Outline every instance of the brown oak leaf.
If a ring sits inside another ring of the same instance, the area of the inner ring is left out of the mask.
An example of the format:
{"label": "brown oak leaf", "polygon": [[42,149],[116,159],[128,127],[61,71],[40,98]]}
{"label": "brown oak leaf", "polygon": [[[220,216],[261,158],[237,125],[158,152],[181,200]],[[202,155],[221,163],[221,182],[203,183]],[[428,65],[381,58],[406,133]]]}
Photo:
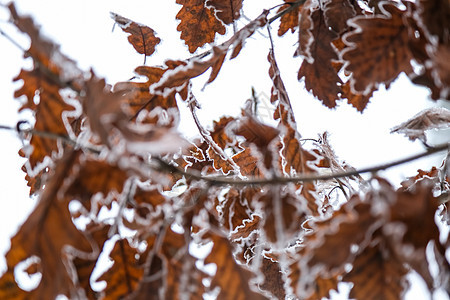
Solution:
{"label": "brown oak leaf", "polygon": [[204,237],[210,239],[213,243],[213,247],[210,254],[205,258],[205,263],[214,263],[217,267],[216,275],[213,277],[210,288],[212,290],[217,287],[221,288],[217,299],[235,299],[239,300],[250,299],[267,299],[266,297],[256,292],[249,286],[251,277],[254,277],[251,271],[244,266],[239,264],[234,260],[233,255],[234,250],[232,244],[224,237],[211,233],[209,233]]}
{"label": "brown oak leaf", "polygon": [[[39,202],[28,218],[11,240],[11,248],[6,255],[7,272],[0,278],[0,299],[12,299],[13,295],[18,299],[54,299],[57,295],[64,294],[68,296],[75,292],[75,285],[78,281],[76,275],[72,271],[73,264],[68,258],[79,251],[89,255],[93,248],[84,234],[77,229],[72,221],[68,207],[69,199],[63,197],[61,191],[66,175],[73,166],[78,153],[73,151],[67,151],[58,162],[40,197]],[[14,279],[14,272],[16,265],[32,257],[37,257],[42,277],[37,288],[29,292],[20,289]]]}
{"label": "brown oak leaf", "polygon": [[181,87],[186,87],[189,80],[202,74],[211,68],[211,73],[207,82],[210,83],[215,80],[221,68],[227,53],[230,48],[234,48],[229,58],[231,59],[235,58],[240,52],[246,39],[253,35],[254,32],[259,28],[264,26],[267,22],[268,11],[264,11],[263,13],[237,32],[227,41],[219,46],[213,46],[212,50],[206,55],[199,56],[177,65],[173,70],[168,71],[166,75],[157,83],[151,86],[151,91],[166,95],[171,93],[176,90],[179,91]]}
{"label": "brown oak leaf", "polygon": [[[154,35],[154,30],[149,27],[135,22],[129,19],[112,12],[110,14],[112,19],[116,22],[123,31],[129,33],[128,40],[138,53],[146,55],[145,57],[153,54],[155,50],[156,45],[160,44],[160,39]],[[145,65],[145,58],[144,63]]]}
{"label": "brown oak leaf", "polygon": [[207,0],[206,5],[208,7],[212,7],[218,19],[222,21],[224,24],[228,25],[232,23],[240,17],[240,11],[242,8],[242,4],[243,0],[230,0],[226,1],[218,0]]}
{"label": "brown oak leaf", "polygon": [[344,41],[349,47],[342,51],[342,58],[348,63],[345,68],[347,72],[351,72],[352,76],[350,80],[351,86],[353,91],[366,95],[370,94],[372,90],[382,83],[389,87],[390,83],[396,79],[401,72],[408,74],[413,71],[410,62],[413,57],[409,48],[409,37],[408,30],[404,23],[404,12],[391,3],[384,3],[382,7],[386,15],[376,15],[372,17],[358,16],[349,21],[354,30],[344,35]]}
{"label": "brown oak leaf", "polygon": [[200,47],[206,44],[214,41],[216,33],[225,34],[226,30],[222,23],[216,18],[213,11],[205,5],[205,0],[177,0],[176,3],[183,5],[183,6],[175,18],[181,21],[177,28],[177,30],[181,32],[181,39],[183,39],[188,47],[190,52],[193,53]]}
{"label": "brown oak leaf", "polygon": [[332,64],[338,57],[335,48],[331,43],[338,36],[327,27],[322,10],[308,6],[306,2],[302,12],[300,24],[299,48],[295,54],[304,56],[304,60],[298,73],[298,80],[304,78],[306,89],[314,94],[327,108],[332,108],[336,106],[336,100],[339,99],[339,95],[342,91],[340,86],[342,82]]}
{"label": "brown oak leaf", "polygon": [[380,242],[378,244],[368,247],[361,253],[357,255],[353,263],[353,268],[348,274],[344,275],[343,280],[354,283],[353,287],[350,292],[350,297],[356,299],[365,299],[372,300],[381,299],[392,300],[401,299],[406,285],[405,275],[408,273],[408,269]]}
{"label": "brown oak leaf", "polygon": [[137,288],[144,274],[144,270],[136,256],[140,254],[137,249],[131,247],[127,239],[121,239],[116,242],[112,251],[109,256],[114,262],[113,266],[102,275],[98,280],[106,280],[107,285],[104,291],[105,295],[105,299],[119,299],[133,293]]}
{"label": "brown oak leaf", "polygon": [[[303,3],[302,5],[298,5],[293,9],[287,13],[280,17],[280,25],[278,31],[278,36],[282,36],[283,35],[289,30],[293,33],[299,25],[299,16],[301,9],[302,11]],[[282,6],[281,6],[277,12],[278,13],[279,13],[289,8],[293,4],[287,4]],[[286,2],[291,2],[288,0],[283,0]]]}

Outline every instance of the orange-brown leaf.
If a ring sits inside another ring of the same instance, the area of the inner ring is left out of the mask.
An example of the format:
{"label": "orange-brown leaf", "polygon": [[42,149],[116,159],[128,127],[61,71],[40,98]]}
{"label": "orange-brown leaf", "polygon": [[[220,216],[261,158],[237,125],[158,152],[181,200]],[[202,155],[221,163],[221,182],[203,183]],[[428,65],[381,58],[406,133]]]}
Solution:
{"label": "orange-brown leaf", "polygon": [[[278,35],[280,36],[284,35],[289,29],[293,33],[299,25],[299,15],[303,5],[299,5],[299,6],[293,9],[287,13],[283,15],[280,19],[280,25],[278,31]],[[278,13],[290,7],[291,6],[287,4],[282,6],[281,6],[277,12]],[[289,2],[289,0],[284,0],[285,2]]]}
{"label": "orange-brown leaf", "polygon": [[111,17],[119,26],[123,31],[129,33],[128,40],[132,45],[138,53],[143,54],[146,56],[150,56],[154,53],[156,45],[160,43],[160,39],[154,35],[154,30],[144,25],[135,22],[129,19],[119,15],[111,12]]}
{"label": "orange-brown leaf", "polygon": [[327,108],[332,108],[336,106],[336,100],[339,99],[339,95],[342,91],[340,86],[342,81],[331,63],[339,58],[331,42],[337,37],[335,33],[329,29],[325,22],[323,13],[320,9],[312,10],[311,14],[307,14],[308,11],[305,3],[305,7],[302,11],[302,19],[306,19],[300,23],[299,47],[296,54],[303,55],[305,59],[302,64],[298,73],[298,80],[304,78],[305,82],[305,86],[307,90],[312,92]]}
{"label": "orange-brown leaf", "polygon": [[232,23],[240,17],[240,11],[242,8],[242,4],[243,0],[229,0],[225,1],[219,0],[207,0],[206,6],[212,7],[215,12],[216,17],[224,23],[228,25]]}
{"label": "orange-brown leaf", "polygon": [[[180,90],[180,87],[186,87],[189,80],[202,74],[210,68],[211,68],[211,73],[207,83],[212,82],[217,76],[220,70],[229,49],[234,48],[229,58],[231,59],[235,58],[240,52],[246,39],[252,35],[255,31],[257,29],[263,26],[267,23],[267,15],[270,11],[264,11],[263,13],[237,32],[226,42],[219,46],[214,46],[208,57],[203,60],[204,56],[198,57],[182,63],[178,63],[177,67],[171,68],[166,61],[166,65],[173,70],[167,73],[161,81],[152,86],[152,90],[165,95],[169,94],[175,90]],[[194,2],[197,0],[189,0]]]}
{"label": "orange-brown leaf", "polygon": [[[28,102],[23,105],[20,110],[27,109],[32,109],[34,113],[36,121],[34,129],[38,131],[52,133],[56,135],[67,136],[67,131],[64,120],[63,112],[74,111],[74,107],[64,101],[59,92],[60,87],[44,74],[38,70],[26,71],[22,70],[20,74],[14,80],[23,80],[23,87],[15,92],[15,97],[19,97],[23,95],[27,96]],[[33,135],[29,143],[33,148],[29,156],[29,161],[32,168],[43,162],[46,157],[52,157],[54,152],[58,152],[58,142],[54,139],[37,135]],[[37,95],[40,100],[36,106],[32,95]],[[24,153],[28,154],[27,149]]]}
{"label": "orange-brown leaf", "polygon": [[261,289],[269,292],[277,299],[286,299],[286,291],[284,288],[284,282],[280,265],[277,261],[269,257],[264,256],[262,260],[261,267],[261,271],[264,276],[264,282],[258,286]]}
{"label": "orange-brown leaf", "polygon": [[217,268],[216,274],[212,280],[210,289],[212,290],[217,287],[220,287],[220,292],[216,299],[234,299],[238,300],[253,299],[267,299],[264,296],[252,290],[249,285],[251,279],[254,277],[251,271],[250,271],[244,266],[239,265],[234,259],[233,254],[233,248],[230,242],[226,238],[213,234],[208,234],[208,238],[212,240],[213,244],[213,247],[210,254],[205,258],[205,263],[212,263],[216,264]]}
{"label": "orange-brown leaf", "polygon": [[[114,91],[127,90],[133,90],[134,92],[133,97],[128,97],[123,100],[125,100],[131,115],[131,120],[136,121],[138,115],[140,122],[154,124],[168,124],[167,126],[175,126],[175,120],[173,119],[167,120],[167,117],[171,117],[173,114],[168,113],[166,118],[164,118],[162,113],[156,111],[152,113],[153,110],[158,108],[166,111],[174,109],[178,111],[178,108],[175,97],[175,93],[172,93],[166,97],[150,93],[149,87],[154,83],[158,82],[164,74],[169,68],[150,67],[144,66],[140,66],[135,69],[136,74],[147,77],[147,82],[123,82],[117,83],[114,87]],[[148,113],[144,116],[142,114],[144,110]]]}
{"label": "orange-brown leaf", "polygon": [[377,300],[380,299],[392,300],[401,299],[405,288],[405,275],[409,272],[401,262],[380,244],[367,248],[355,258],[351,272],[345,275],[342,280],[355,283],[350,292],[350,297],[357,299]]}
{"label": "orange-brown leaf", "polygon": [[80,159],[78,166],[66,174],[72,179],[65,193],[68,198],[80,200],[83,205],[89,209],[91,204],[91,197],[97,193],[102,193],[105,198],[110,192],[122,193],[124,184],[128,177],[127,172],[119,168],[117,165],[111,164],[105,161],[100,161],[92,159]]}
{"label": "orange-brown leaf", "polygon": [[404,12],[398,8],[393,4],[384,3],[383,8],[386,12],[386,15],[375,15],[374,17],[358,16],[351,20],[351,25],[356,28],[344,36],[344,42],[351,47],[344,50],[342,54],[343,59],[349,63],[346,66],[346,70],[352,73],[351,86],[354,91],[368,95],[378,84],[383,83],[387,86],[402,72],[410,73],[412,69],[410,62],[413,57],[409,49],[408,44],[409,39],[408,30],[404,23],[403,18]]}
{"label": "orange-brown leaf", "polygon": [[342,93],[341,98],[344,99],[346,98],[349,104],[350,104],[357,109],[356,110],[362,113],[366,107],[370,100],[373,95],[373,90],[368,94],[366,95],[358,93],[353,93],[351,89],[350,82],[351,81],[347,81],[344,85],[341,86],[342,90]]}
{"label": "orange-brown leaf", "polygon": [[[0,290],[0,299],[10,299],[8,295],[17,294],[29,299],[54,299],[57,295],[64,294],[68,296],[74,291],[77,279],[70,269],[71,263],[67,258],[74,254],[74,249],[86,252],[91,252],[91,245],[83,234],[73,224],[68,207],[68,201],[61,197],[61,189],[67,174],[74,163],[77,153],[69,150],[58,162],[55,169],[46,185],[36,207],[11,241],[11,248],[6,255],[7,271],[0,280],[0,284],[10,282],[5,288]],[[11,279],[14,275],[14,269],[18,263],[35,256],[39,258],[39,269],[43,275],[37,288],[29,293],[21,291],[16,283],[12,284]]]}
{"label": "orange-brown leaf", "polygon": [[183,39],[188,47],[190,52],[194,53],[197,48],[201,47],[207,43],[210,43],[214,41],[216,33],[225,34],[226,30],[222,23],[216,18],[213,11],[209,8],[205,6],[205,0],[177,0],[176,3],[183,5],[176,18],[181,21],[177,28],[177,30],[181,32],[181,39]]}
{"label": "orange-brown leaf", "polygon": [[324,15],[326,24],[332,29],[335,33],[340,34],[346,31],[348,28],[347,20],[351,19],[353,17],[357,14],[357,11],[352,3],[348,0],[329,0],[324,7]]}
{"label": "orange-brown leaf", "polygon": [[124,239],[117,241],[110,255],[110,257],[114,262],[113,266],[100,277],[99,280],[104,280],[108,283],[104,291],[105,295],[105,299],[118,299],[123,298],[135,291],[144,274],[144,270],[136,258],[138,250],[130,246],[128,240]]}

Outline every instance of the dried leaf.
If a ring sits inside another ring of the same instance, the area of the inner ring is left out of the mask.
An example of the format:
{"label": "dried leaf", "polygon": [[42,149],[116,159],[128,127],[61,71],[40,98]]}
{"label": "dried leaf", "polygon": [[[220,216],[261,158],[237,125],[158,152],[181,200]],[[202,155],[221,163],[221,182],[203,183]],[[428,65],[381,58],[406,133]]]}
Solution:
{"label": "dried leaf", "polygon": [[344,281],[354,282],[354,285],[350,292],[350,298],[363,299],[374,300],[379,299],[394,300],[403,298],[406,286],[405,281],[405,276],[408,272],[407,268],[380,243],[366,248],[363,252],[357,255],[353,263],[353,269],[343,277]]}
{"label": "dried leaf", "polygon": [[181,39],[185,40],[186,45],[189,47],[189,51],[193,53],[200,47],[206,44],[214,41],[216,33],[224,35],[226,31],[225,28],[220,21],[216,19],[213,11],[209,8],[205,6],[205,0],[177,0],[176,3],[183,5],[176,18],[181,21],[177,28],[177,30],[181,32]]}
{"label": "dried leaf", "polygon": [[[339,99],[339,94],[342,93],[341,87],[342,81],[333,66],[332,62],[338,59],[335,49],[331,43],[337,37],[335,33],[329,29],[325,22],[322,11],[309,6],[305,2],[305,6],[302,12],[302,19],[300,23],[300,28],[299,47],[296,53],[298,55],[303,55],[305,58],[298,73],[298,80],[304,78],[306,90],[310,91],[329,108],[336,107],[336,100]],[[307,7],[311,11],[311,15],[307,14]]]}
{"label": "dried leaf", "polygon": [[346,83],[341,86],[342,92],[341,98],[344,99],[346,98],[349,104],[350,104],[357,109],[356,110],[362,113],[366,107],[373,95],[374,90],[373,90],[366,95],[357,93],[353,93],[350,85],[350,81],[347,81]]}
{"label": "dried leaf", "polygon": [[131,294],[135,291],[144,274],[144,270],[136,257],[139,254],[136,248],[131,247],[127,239],[123,239],[117,241],[110,255],[110,257],[114,262],[113,266],[102,275],[98,280],[106,280],[107,285],[104,291],[105,295],[105,299],[119,299]]}
{"label": "dried leaf", "polygon": [[345,67],[347,71],[352,73],[352,77],[350,80],[351,86],[353,91],[367,95],[382,82],[388,87],[393,80],[402,72],[409,73],[413,71],[410,62],[413,57],[408,47],[409,39],[408,30],[403,21],[404,12],[391,3],[385,3],[381,6],[386,15],[375,15],[374,17],[358,16],[348,22],[356,29],[344,35],[344,42],[351,47],[343,50],[342,58],[349,63]]}
{"label": "dried leaf", "polygon": [[208,7],[212,7],[215,13],[215,16],[225,24],[227,25],[231,24],[235,20],[239,19],[240,15],[240,11],[242,8],[242,4],[243,0],[231,0],[227,1],[215,0],[207,0],[206,5]]}
{"label": "dried leaf", "polygon": [[138,53],[146,55],[144,56],[149,56],[153,54],[155,50],[155,46],[160,43],[160,38],[155,37],[154,30],[144,25],[135,22],[129,19],[112,12],[111,11],[110,15],[112,19],[116,22],[123,31],[129,33],[128,40]]}
{"label": "dried leaf", "polygon": [[344,33],[348,28],[347,21],[353,17],[357,14],[357,10],[354,7],[359,5],[355,1],[347,0],[329,0],[325,2],[323,13],[327,26],[331,28],[335,33],[340,34]]}
{"label": "dried leaf", "polygon": [[128,176],[127,172],[121,169],[116,165],[105,161],[101,161],[80,157],[76,168],[74,168],[65,174],[70,178],[65,194],[69,197],[79,200],[89,211],[91,207],[91,200],[92,196],[98,193],[102,193],[104,198],[110,193],[121,193],[124,185],[129,176]]}
{"label": "dried leaf", "polygon": [[398,133],[403,134],[411,140],[413,141],[418,139],[425,143],[427,142],[425,131],[433,129],[442,129],[446,128],[450,126],[450,111],[444,108],[438,107],[433,107],[422,111],[407,121],[401,124],[396,126],[391,129],[391,133]]}
{"label": "dried leaf", "polygon": [[[240,52],[246,39],[252,35],[255,31],[257,29],[264,26],[267,22],[267,16],[269,12],[265,11],[259,16],[237,32],[226,42],[218,46],[213,46],[209,58],[203,59],[205,55],[194,58],[180,65],[168,72],[160,81],[151,87],[152,91],[165,95],[167,95],[186,86],[189,80],[202,74],[211,68],[211,73],[207,83],[211,83],[217,76],[219,72],[229,49],[233,47],[230,59],[235,58]],[[196,0],[188,0],[192,2]]]}
{"label": "dried leaf", "polygon": [[234,299],[238,300],[251,299],[267,299],[264,296],[252,290],[249,285],[251,279],[253,274],[244,266],[237,264],[233,257],[233,248],[229,241],[225,238],[214,234],[208,234],[207,238],[211,239],[213,243],[213,247],[210,254],[205,258],[205,263],[212,263],[216,264],[217,268],[216,274],[212,280],[210,289],[212,290],[217,287],[221,289],[216,299]]}
{"label": "dried leaf", "polygon": [[[63,114],[69,111],[74,111],[74,107],[66,103],[59,94],[59,90],[61,87],[55,84],[38,70],[28,71],[23,70],[15,80],[24,80],[24,86],[15,93],[15,97],[35,93],[39,96],[39,104],[35,105],[30,98],[27,104],[23,105],[20,110],[28,108],[34,110],[36,122],[34,126],[35,130],[43,132],[52,133],[56,135],[65,136],[69,135],[65,126],[67,119]],[[37,135],[33,135],[29,143],[33,148],[32,152],[28,155],[30,164],[32,168],[36,167],[39,163],[43,162],[46,157],[53,157],[53,153],[58,152],[58,141],[50,138]],[[32,84],[39,84],[35,86]]]}
{"label": "dried leaf", "polygon": [[433,36],[438,39],[438,43],[444,44],[449,42],[450,38],[450,33],[448,29],[450,28],[450,4],[448,1],[432,0],[421,0],[417,2],[418,8],[418,13],[416,16],[420,25],[431,40]]}
{"label": "dried leaf", "polygon": [[[282,36],[283,35],[290,29],[293,34],[299,24],[299,16],[300,12],[302,9],[303,5],[300,5],[298,6],[282,16],[280,19],[280,25],[278,31],[278,36]],[[281,6],[277,12],[278,13],[279,13],[290,7],[293,4],[287,4],[282,6]],[[289,2],[289,0],[284,0],[285,2]]]}
{"label": "dried leaf", "polygon": [[[133,97],[126,97],[125,100],[128,106],[128,110],[130,110],[131,120],[137,121],[139,116],[139,122],[144,123],[157,124],[161,126],[165,126],[172,127],[176,125],[178,121],[178,115],[175,119],[174,109],[178,113],[178,108],[175,97],[175,92],[166,97],[159,95],[151,94],[149,88],[154,83],[158,82],[169,68],[150,67],[144,66],[140,66],[135,69],[136,74],[147,77],[147,82],[123,82],[117,83],[114,87],[114,91],[133,90]],[[165,114],[160,110],[166,110]],[[142,114],[146,111],[145,115]]]}
{"label": "dried leaf", "polygon": [[[97,263],[100,252],[98,250],[98,255],[86,258],[76,257],[72,260],[77,273],[79,287],[84,290],[84,296],[88,299],[98,299],[99,295],[92,289],[90,281],[91,276],[94,269]],[[103,249],[104,244],[108,238],[108,233],[111,227],[111,226],[103,224],[98,224],[90,223],[84,232],[87,234],[95,241],[95,243],[100,250]]]}
{"label": "dried leaf", "polygon": [[270,292],[276,299],[286,299],[286,292],[284,288],[284,282],[280,265],[277,261],[272,259],[273,258],[263,256],[261,266],[261,272],[264,276],[264,282],[258,286],[261,290]]}
{"label": "dried leaf", "polygon": [[[8,299],[15,294],[17,298],[54,299],[57,295],[64,294],[68,296],[75,292],[76,274],[72,273],[73,264],[67,259],[77,251],[88,253],[92,251],[91,243],[87,240],[86,236],[77,229],[73,223],[68,208],[68,199],[61,198],[61,188],[68,172],[74,163],[77,153],[69,150],[60,160],[46,185],[44,190],[36,207],[11,241],[11,248],[6,255],[7,270],[0,280],[0,285],[6,284],[5,289],[0,289],[0,298]],[[20,289],[14,281],[14,270],[17,264],[33,256],[39,257],[39,268],[42,274],[41,280],[37,288],[28,293]]]}

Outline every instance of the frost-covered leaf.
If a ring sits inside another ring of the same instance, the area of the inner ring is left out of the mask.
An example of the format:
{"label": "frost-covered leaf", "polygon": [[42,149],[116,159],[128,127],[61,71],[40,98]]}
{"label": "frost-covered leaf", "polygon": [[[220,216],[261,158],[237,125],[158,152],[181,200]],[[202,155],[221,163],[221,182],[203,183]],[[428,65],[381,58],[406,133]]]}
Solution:
{"label": "frost-covered leaf", "polygon": [[215,13],[215,16],[225,24],[228,25],[232,23],[240,17],[240,11],[242,8],[242,4],[243,0],[231,0],[227,1],[215,0],[207,0],[205,6],[212,7]]}
{"label": "frost-covered leaf", "polygon": [[113,266],[102,275],[98,280],[105,280],[107,283],[106,287],[104,291],[105,295],[105,299],[119,299],[133,293],[136,289],[144,274],[144,270],[140,264],[136,256],[140,254],[137,249],[131,247],[127,239],[121,239],[116,242],[112,251],[109,256],[113,262]]}
{"label": "frost-covered leaf", "polygon": [[225,59],[227,53],[230,48],[234,48],[229,59],[235,58],[240,52],[247,38],[251,36],[258,28],[262,27],[266,24],[268,11],[266,11],[258,17],[237,32],[226,42],[218,46],[213,46],[213,47],[208,56],[203,55],[198,57],[195,57],[187,61],[167,72],[163,78],[157,83],[153,85],[151,91],[165,95],[171,94],[174,90],[178,91],[182,88],[187,86],[189,80],[202,74],[211,68],[211,73],[207,83],[211,83],[217,76]]}
{"label": "frost-covered leaf", "polygon": [[189,47],[189,51],[193,53],[200,47],[206,44],[214,41],[216,33],[224,35],[226,31],[224,25],[215,16],[213,11],[205,5],[205,0],[177,0],[176,3],[183,5],[176,18],[181,21],[177,28],[177,30],[181,32],[181,37]]}
{"label": "frost-covered leaf", "polygon": [[156,45],[160,43],[160,39],[155,36],[154,30],[149,27],[135,22],[129,19],[112,12],[110,14],[112,19],[116,22],[123,31],[129,33],[128,40],[138,53],[143,54],[146,56],[150,56],[154,53]]}
{"label": "frost-covered leaf", "polygon": [[[33,65],[31,70],[22,70],[14,81],[23,80],[23,86],[18,89],[13,96],[17,97],[26,96],[26,101],[19,110],[29,109],[33,112],[35,120],[34,130],[45,132],[56,135],[67,136],[70,125],[69,118],[77,114],[73,105],[66,102],[67,97],[61,95],[61,89],[69,87],[76,90],[80,87],[83,79],[82,74],[74,62],[61,53],[59,46],[41,34],[40,30],[31,17],[18,15],[13,3],[8,6],[14,25],[21,31],[29,36],[31,40],[30,48],[26,51],[25,56],[33,58]],[[59,152],[61,144],[53,138],[33,135],[30,141],[30,147],[21,149],[20,155],[29,158],[27,165],[28,179],[38,181],[42,180],[40,171],[49,165],[49,161],[53,158],[53,154]],[[30,172],[34,167],[40,167]]]}
{"label": "frost-covered leaf", "polygon": [[409,40],[408,30],[404,23],[404,12],[391,3],[383,3],[382,8],[384,14],[376,15],[372,17],[358,16],[350,20],[349,23],[355,29],[344,36],[344,41],[349,47],[342,52],[342,57],[347,63],[345,70],[352,73],[351,82],[352,90],[367,95],[382,82],[388,87],[392,81],[394,81],[401,72],[410,73],[412,69],[410,62],[413,57],[408,46]]}
{"label": "frost-covered leaf", "polygon": [[[280,19],[280,25],[278,31],[278,35],[280,36],[284,35],[287,31],[291,30],[292,34],[295,31],[299,24],[299,15],[302,8],[302,5],[298,6],[282,16]],[[291,6],[293,4],[288,4],[281,6],[277,12],[279,13],[279,12],[283,11]],[[288,0],[283,0],[286,2],[291,2]]]}
{"label": "frost-covered leaf", "polygon": [[418,139],[425,143],[428,141],[424,132],[433,129],[442,129],[446,128],[450,126],[450,111],[444,108],[436,107],[433,108],[425,109],[410,119],[403,123],[392,128],[390,133],[398,133],[403,134],[411,140],[413,141]]}
{"label": "frost-covered leaf", "polygon": [[365,299],[372,300],[381,299],[392,300],[401,299],[405,291],[403,290],[407,287],[405,275],[408,273],[408,269],[383,245],[379,242],[378,244],[369,246],[361,253],[357,255],[353,263],[353,267],[351,271],[342,278],[345,281],[353,282],[354,285],[350,292],[350,297],[357,299]]}
{"label": "frost-covered leaf", "polygon": [[221,289],[216,299],[267,299],[266,297],[254,291],[249,285],[254,274],[244,266],[238,264],[233,257],[233,247],[226,238],[213,234],[208,234],[208,238],[213,242],[213,247],[210,254],[205,258],[205,263],[212,263],[216,264],[217,268],[216,274],[212,280],[210,289],[212,290],[217,287]]}
{"label": "frost-covered leaf", "polygon": [[361,10],[356,2],[357,1],[345,0],[329,0],[325,2],[324,11],[325,22],[332,30],[338,34],[345,32],[348,28],[347,20],[351,19],[353,17],[357,14],[357,9]]}
{"label": "frost-covered leaf", "polygon": [[[72,221],[68,206],[68,201],[61,192],[66,175],[73,166],[77,153],[69,150],[59,161],[55,169],[51,174],[49,179],[36,207],[11,240],[11,248],[6,255],[7,272],[0,279],[0,286],[5,286],[0,291],[0,298],[9,299],[14,295],[19,299],[54,299],[57,295],[64,294],[68,296],[75,294],[77,279],[76,275],[72,271],[73,266],[69,259],[69,257],[79,252],[90,253],[92,249],[91,244],[83,233],[76,228]],[[14,276],[14,271],[18,264],[32,257],[37,257],[40,271],[42,276],[38,286],[30,292],[25,292],[18,287],[16,282],[11,281]]]}
{"label": "frost-covered leaf", "polygon": [[437,38],[437,43],[447,43],[447,48],[450,37],[450,31],[449,33],[450,24],[450,4],[448,1],[432,0],[421,0],[417,2],[418,8],[418,14],[415,16],[421,26],[430,39],[434,39]]}
{"label": "frost-covered leaf", "polygon": [[340,86],[342,82],[332,64],[338,57],[332,42],[337,36],[333,31],[331,31],[325,22],[323,12],[319,9],[310,4],[305,3],[301,17],[300,26],[299,47],[296,54],[301,55],[305,58],[298,73],[298,80],[304,78],[306,89],[314,94],[327,108],[332,108],[336,106],[336,100],[339,99],[339,95],[342,91]]}

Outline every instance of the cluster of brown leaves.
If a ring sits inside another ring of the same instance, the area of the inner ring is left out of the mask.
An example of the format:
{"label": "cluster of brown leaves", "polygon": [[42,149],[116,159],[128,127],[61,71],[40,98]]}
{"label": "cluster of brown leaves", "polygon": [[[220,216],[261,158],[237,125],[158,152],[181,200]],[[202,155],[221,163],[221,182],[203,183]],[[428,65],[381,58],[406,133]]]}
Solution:
{"label": "cluster of brown leaves", "polygon": [[[381,83],[388,87],[401,73],[405,73],[414,83],[426,86],[431,90],[431,96],[434,100],[443,99],[450,99],[449,89],[450,85],[450,66],[447,58],[450,50],[449,24],[450,8],[448,1],[419,1],[413,2],[403,1],[403,5],[393,1],[367,1],[339,0],[319,1],[307,0],[303,5],[282,17],[278,33],[281,36],[289,30],[293,31],[298,30],[299,36],[299,43],[296,54],[305,58],[298,73],[298,79],[304,79],[306,89],[314,94],[325,106],[332,108],[336,106],[338,100],[345,99],[360,112],[364,110],[373,94]],[[370,10],[363,9],[369,5]]]}
{"label": "cluster of brown leaves", "polygon": [[[423,277],[429,288],[448,287],[449,269],[445,254],[447,244],[441,242],[434,216],[441,208],[441,218],[446,218],[442,197],[448,194],[448,180],[442,180],[438,170],[422,171],[396,190],[382,178],[374,178],[363,187],[359,178],[329,180],[324,186],[312,180],[293,183],[245,184],[246,180],[268,180],[344,170],[324,136],[309,149],[302,145],[288,93],[282,80],[273,49],[268,54],[268,74],[272,81],[271,102],[276,107],[273,117],[278,123],[276,128],[262,123],[251,109],[242,109],[242,116],[222,118],[208,131],[195,118],[196,100],[191,89],[191,79],[211,70],[208,83],[215,80],[229,52],[231,60],[239,55],[245,41],[268,22],[268,10],[236,32],[231,38],[202,55],[184,61],[168,59],[162,67],[139,66],[134,72],[147,80],[120,82],[112,87],[92,72],[83,72],[59,51],[59,47],[42,36],[31,18],[20,16],[10,4],[11,16],[18,29],[31,36],[31,47],[26,53],[34,62],[32,70],[22,70],[16,80],[23,79],[23,86],[14,94],[27,100],[21,109],[31,109],[36,120],[33,134],[20,154],[28,158],[24,167],[29,185],[38,202],[34,210],[11,241],[11,248],[6,256],[7,270],[0,279],[0,299],[52,299],[61,294],[77,299],[181,299],[201,299],[206,292],[220,299],[254,299],[295,297],[318,299],[324,297],[341,282],[353,282],[351,297],[359,299],[399,299],[406,289],[406,275],[413,270]],[[406,9],[400,9],[393,2],[374,7],[375,14],[363,10],[355,0],[332,0],[319,4],[309,0],[293,9],[288,1],[279,10],[289,9],[281,18],[278,34],[298,30],[300,36],[297,54],[305,57],[299,72],[307,87],[329,107],[334,107],[338,99],[347,98],[360,112],[364,109],[374,89],[381,83],[388,85],[402,72],[412,73],[410,60],[414,58],[425,67],[421,80],[441,97],[448,91],[448,60],[443,60],[440,53],[448,47],[448,31],[442,30],[429,15],[438,6],[426,1],[405,4]],[[214,40],[216,33],[225,34],[225,27],[241,17],[242,1],[176,0],[182,7],[177,17],[181,21],[178,28],[191,53]],[[128,39],[138,52],[151,56],[159,41],[152,29],[112,13],[113,20],[130,35]],[[176,131],[179,115],[177,97],[191,108],[203,139],[188,142]],[[418,125],[402,124],[401,128],[421,138],[426,129],[448,126],[447,118],[422,116]],[[38,285],[25,291],[17,275],[21,271],[40,278]],[[340,206],[329,194],[337,187],[351,196]],[[430,254],[430,248],[438,267],[437,275],[429,272]],[[192,248],[209,246],[202,257]],[[94,288],[92,282],[106,281],[104,289]],[[439,20],[448,23],[441,4]],[[108,270],[102,254],[108,256],[112,266]],[[215,264],[215,273],[202,266]],[[226,175],[230,185],[221,181]]]}

